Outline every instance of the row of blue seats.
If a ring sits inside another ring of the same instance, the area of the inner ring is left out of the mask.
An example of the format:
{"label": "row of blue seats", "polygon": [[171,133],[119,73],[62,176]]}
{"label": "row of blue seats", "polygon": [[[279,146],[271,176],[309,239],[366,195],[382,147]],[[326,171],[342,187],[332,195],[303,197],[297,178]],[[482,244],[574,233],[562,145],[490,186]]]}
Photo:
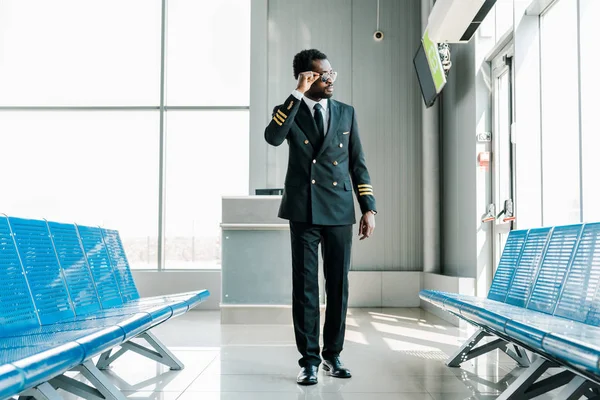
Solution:
{"label": "row of blue seats", "polygon": [[[423,290],[420,294],[421,299],[437,306],[495,336],[526,349],[567,369],[585,380],[587,384],[600,384],[600,223],[589,223],[511,231],[508,237],[487,298],[481,298],[437,291]],[[458,366],[462,360],[469,359],[468,353],[476,344],[473,339],[463,347],[464,354],[456,354],[461,358],[448,361],[448,365]]]}
{"label": "row of blue seats", "polygon": [[[90,360],[101,353],[105,367],[111,362],[110,353],[115,347],[126,346],[130,340],[143,334],[150,335],[149,330],[171,318],[183,314],[207,298],[210,294],[207,290],[141,299],[135,284],[118,231],[103,228],[2,216],[0,220],[0,364],[0,400],[45,384],[45,390],[52,390],[47,383],[77,366],[86,365],[88,369],[95,369]],[[159,354],[162,346],[155,337],[145,336]],[[172,368],[182,367],[177,361],[168,360]],[[163,347],[166,358],[170,356],[167,349]],[[137,346],[130,349],[143,353]],[[152,357],[157,352],[147,351]]]}

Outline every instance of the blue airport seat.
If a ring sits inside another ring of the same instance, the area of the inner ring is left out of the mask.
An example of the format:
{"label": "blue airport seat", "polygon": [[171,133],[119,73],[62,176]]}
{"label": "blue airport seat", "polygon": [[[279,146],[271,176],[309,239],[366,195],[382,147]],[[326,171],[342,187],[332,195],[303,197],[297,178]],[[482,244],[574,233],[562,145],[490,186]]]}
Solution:
{"label": "blue airport seat", "polygon": [[[462,362],[497,348],[508,352],[506,342],[514,345],[516,349],[524,348],[541,356],[530,375],[539,374],[541,370],[558,365],[568,368],[568,373],[581,376],[568,390],[582,390],[584,384],[587,389],[600,383],[600,223],[588,223],[515,231],[510,232],[487,298],[480,298],[436,291],[421,291],[421,298],[477,326],[480,330],[449,360],[448,365],[457,366]],[[474,346],[484,337],[490,335],[498,337],[491,345]],[[538,385],[536,390],[544,386],[549,390],[556,387],[556,382],[546,382]],[[527,375],[518,381],[518,385],[532,385]],[[510,393],[524,393],[522,388],[510,388]]]}
{"label": "blue airport seat", "polygon": [[532,289],[532,284],[536,276],[540,262],[551,232],[551,228],[536,228],[529,231],[527,238],[522,250],[518,265],[515,271],[507,293],[505,303],[514,305],[520,307],[524,307]]}
{"label": "blue airport seat", "polygon": [[543,348],[546,353],[565,362],[571,368],[578,369],[597,376],[600,375],[600,329],[586,325],[583,327],[574,327],[573,331],[560,333],[556,332],[549,333],[543,340]]}
{"label": "blue airport seat", "polygon": [[[37,220],[29,220],[10,217],[9,222],[20,258],[27,277],[27,281],[41,325],[40,330],[47,333],[61,331],[103,327],[107,324],[112,324],[121,328],[127,336],[131,336],[151,326],[152,320],[151,316],[146,313],[132,315],[124,311],[117,317],[101,322],[95,314],[86,313],[81,317],[76,316],[79,303],[74,301],[70,294],[65,277],[64,269],[60,265],[54,248],[52,235],[48,229],[48,225],[45,221]],[[81,297],[89,298],[89,292],[93,291],[95,282],[90,279],[82,283],[78,281],[72,293],[82,293]],[[103,273],[102,268],[98,268],[98,276],[101,282],[108,282]],[[112,296],[106,304],[115,304],[114,296]],[[99,256],[95,256],[97,260],[103,261]],[[111,293],[117,290],[111,288]],[[101,286],[96,283],[96,288]],[[98,295],[99,300],[103,298]]]}
{"label": "blue airport seat", "polygon": [[104,245],[101,233],[98,228],[76,225],[78,233],[86,259],[93,276],[100,303],[104,309],[122,305],[123,302],[117,281],[110,263],[108,260],[108,254]]}
{"label": "blue airport seat", "polygon": [[583,225],[577,223],[576,225],[560,226],[554,228],[549,242],[546,249],[530,296],[527,305],[527,309],[538,311],[543,313],[552,314],[555,309],[576,249],[576,246],[583,230]]}
{"label": "blue airport seat", "polygon": [[[189,305],[176,296],[170,299],[166,297],[154,300],[141,301],[136,287],[117,231],[102,230],[101,228],[77,225],[68,230],[60,230],[54,231],[54,226],[50,225],[54,237],[62,237],[66,240],[77,234],[81,245],[83,259],[93,259],[96,266],[95,272],[91,273],[94,277],[94,281],[109,282],[113,286],[111,291],[107,292],[106,288],[96,288],[97,295],[102,311],[93,313],[96,317],[125,315],[134,312],[149,312],[156,323],[164,322],[167,311],[171,312],[167,319],[189,311]],[[77,263],[77,267],[84,268],[89,264]],[[93,291],[94,287],[87,285],[86,290]],[[202,300],[209,294],[204,290]]]}
{"label": "blue airport seat", "polygon": [[[48,344],[43,341],[28,343],[24,338],[22,344],[2,349],[0,354],[0,395],[4,398],[18,393],[26,387],[42,382],[79,364],[83,360],[84,350],[82,346],[67,339],[59,343]],[[31,249],[36,239],[28,239],[25,233],[22,238],[17,235],[13,235],[7,218],[0,218],[0,274],[3,278],[3,283],[0,287],[0,336],[4,342],[7,335],[14,335],[20,332],[40,325],[40,314],[34,305],[31,289],[25,276],[31,271],[32,262],[28,265],[29,271],[25,270],[21,262],[21,257],[15,245],[15,241],[20,241],[21,246]],[[41,305],[46,307],[45,311],[49,311],[45,316],[56,314],[55,309],[46,302],[41,301]],[[47,271],[42,267],[42,274],[33,280],[38,286]],[[61,291],[60,286],[52,285],[57,291]],[[57,304],[64,305],[59,300]]]}
{"label": "blue airport seat", "polygon": [[97,231],[99,231],[107,251],[107,254],[118,284],[123,301],[125,303],[141,298],[140,297],[136,286],[127,260],[122,242],[117,230],[102,229],[98,228]]}
{"label": "blue airport seat", "polygon": [[576,253],[571,266],[559,300],[554,315],[596,326],[600,326],[600,305],[598,295],[598,291],[600,287],[600,223],[586,224],[579,241]]}
{"label": "blue airport seat", "polygon": [[125,301],[125,305],[140,305],[170,303],[179,304],[183,302],[187,304],[187,308],[184,308],[182,303],[178,310],[173,309],[175,316],[180,312],[185,312],[206,299],[209,293],[205,290],[182,293],[171,295],[160,296],[141,298],[134,283],[130,266],[128,262],[120,236],[118,231],[102,228],[100,230],[106,244],[110,261],[116,276],[123,275],[122,279],[118,279],[121,292],[127,294]]}
{"label": "blue airport seat", "polygon": [[85,315],[97,312],[102,309],[99,298],[94,286],[94,280],[85,258],[75,225],[52,222],[48,222],[47,227],[56,250],[58,261],[63,271],[68,290],[77,316]]}
{"label": "blue airport seat", "polygon": [[[48,382],[76,367],[100,383],[99,390],[105,394],[117,390],[89,360],[100,354],[105,367],[127,351],[132,350],[175,368],[183,368],[182,364],[148,331],[153,327],[188,310],[210,295],[206,290],[147,299],[140,298],[117,231],[61,223],[10,217],[0,217],[0,275],[4,278],[0,289],[0,398],[4,399],[20,393],[27,393],[34,387],[44,387],[44,391],[55,390]],[[135,337],[146,339],[154,351],[128,341]],[[63,389],[77,391],[76,384],[69,384],[69,378],[65,376],[60,384]],[[120,351],[111,356],[112,349],[121,346]]]}
{"label": "blue airport seat", "polygon": [[472,302],[482,305],[489,303],[494,305],[494,301],[504,302],[505,301],[519,260],[528,234],[527,230],[510,232],[495,274],[488,296],[489,302],[485,301],[487,299],[478,298],[473,296],[463,295],[438,291],[422,290],[419,296],[424,300],[429,302],[452,313],[459,314],[462,306]]}
{"label": "blue airport seat", "polygon": [[20,371],[24,377],[24,388],[32,387],[49,380],[75,367],[83,362],[85,355],[83,348],[77,343],[73,342],[66,342],[60,345],[23,348],[4,351],[6,359],[12,360],[9,362]]}
{"label": "blue airport seat", "polygon": [[495,301],[504,302],[515,273],[516,267],[519,263],[522,253],[524,245],[528,235],[528,230],[521,230],[519,231],[511,231],[506,242],[490,289],[488,294],[488,298]]}
{"label": "blue airport seat", "polygon": [[25,376],[18,368],[11,364],[0,362],[0,398],[4,399],[9,397],[14,394],[18,393],[22,391],[25,385]]}
{"label": "blue airport seat", "polygon": [[[582,229],[582,224],[554,228],[550,237],[550,228],[535,229],[528,232],[527,238],[521,249],[521,255],[517,260],[511,280],[506,292],[506,303],[502,303],[489,299],[480,299],[472,298],[463,300],[463,305],[460,309],[460,314],[466,318],[491,328],[496,332],[504,333],[511,320],[520,315],[535,315],[535,313],[527,313],[526,309],[540,312],[553,311],[556,304],[562,283],[571,259],[574,253],[575,245]],[[558,285],[551,282],[553,278],[559,280]]]}

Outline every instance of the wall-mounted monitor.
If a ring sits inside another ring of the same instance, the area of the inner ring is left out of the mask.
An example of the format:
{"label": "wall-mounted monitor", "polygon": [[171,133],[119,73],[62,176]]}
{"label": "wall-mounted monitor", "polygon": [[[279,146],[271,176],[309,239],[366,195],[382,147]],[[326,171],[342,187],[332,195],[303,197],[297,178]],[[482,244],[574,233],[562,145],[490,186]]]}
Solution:
{"label": "wall-mounted monitor", "polygon": [[438,49],[437,43],[430,40],[427,30],[426,30],[418,49],[413,59],[413,63],[416,71],[421,91],[425,105],[429,108],[434,104],[437,97],[442,90],[446,83],[446,77],[442,65]]}

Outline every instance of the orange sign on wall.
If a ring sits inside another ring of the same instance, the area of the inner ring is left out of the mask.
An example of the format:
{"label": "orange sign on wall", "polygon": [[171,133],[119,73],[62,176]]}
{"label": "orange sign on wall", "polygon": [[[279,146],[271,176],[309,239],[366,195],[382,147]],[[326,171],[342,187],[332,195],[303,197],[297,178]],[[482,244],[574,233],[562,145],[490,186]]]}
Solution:
{"label": "orange sign on wall", "polygon": [[487,151],[479,153],[477,158],[479,169],[484,171],[488,171],[491,158],[491,152]]}

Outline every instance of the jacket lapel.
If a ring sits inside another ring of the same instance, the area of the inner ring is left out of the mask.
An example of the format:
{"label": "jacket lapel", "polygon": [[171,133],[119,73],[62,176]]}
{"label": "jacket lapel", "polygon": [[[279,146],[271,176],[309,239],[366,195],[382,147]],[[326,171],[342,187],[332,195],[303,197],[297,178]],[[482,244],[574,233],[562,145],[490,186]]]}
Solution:
{"label": "jacket lapel", "polygon": [[[340,108],[335,101],[330,99],[328,102],[328,106],[330,115],[329,122],[329,127],[323,143],[321,147],[318,152],[317,157],[319,157],[323,152],[332,142],[337,136],[337,128],[339,123],[340,117]],[[316,124],[315,126],[315,132],[316,130]]]}
{"label": "jacket lapel", "polygon": [[316,124],[307,104],[303,101],[302,101],[296,117],[296,121],[301,129],[305,134],[312,145],[313,149],[317,150],[319,146],[320,140],[320,135],[318,134]]}

